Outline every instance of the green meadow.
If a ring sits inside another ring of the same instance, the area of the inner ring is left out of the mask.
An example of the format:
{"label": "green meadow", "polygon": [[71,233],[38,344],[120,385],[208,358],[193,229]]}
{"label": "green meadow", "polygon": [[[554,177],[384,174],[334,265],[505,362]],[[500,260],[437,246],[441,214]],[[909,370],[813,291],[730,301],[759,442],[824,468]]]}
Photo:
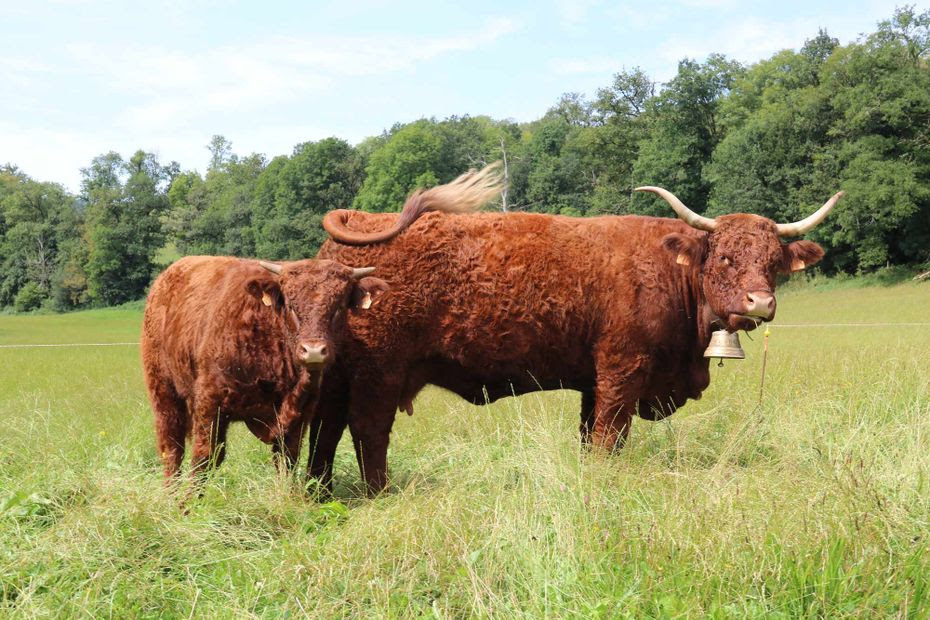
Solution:
{"label": "green meadow", "polygon": [[[0,615],[70,617],[601,617],[897,617],[930,617],[930,284],[908,282],[891,286],[786,286],[771,333],[761,403],[762,329],[742,339],[748,359],[712,367],[712,384],[703,397],[662,422],[635,421],[629,444],[614,456],[580,449],[577,432],[579,395],[569,391],[531,394],[476,408],[439,389],[426,389],[416,401],[414,416],[398,415],[391,447],[392,487],[376,499],[365,498],[347,438],[339,449],[334,500],[322,504],[273,469],[269,449],[241,427],[232,427],[227,459],[185,516],[162,483],[137,346],[0,348]],[[136,307],[44,316],[0,316],[0,344],[120,343],[137,341],[142,312]],[[863,322],[924,323],[906,326],[790,326]]]}

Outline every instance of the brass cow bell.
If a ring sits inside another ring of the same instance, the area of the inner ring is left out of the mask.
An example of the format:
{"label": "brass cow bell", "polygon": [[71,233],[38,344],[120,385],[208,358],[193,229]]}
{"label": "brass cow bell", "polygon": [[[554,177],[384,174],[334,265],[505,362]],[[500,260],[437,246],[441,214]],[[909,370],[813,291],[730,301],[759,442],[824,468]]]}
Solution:
{"label": "brass cow bell", "polygon": [[704,358],[737,359],[745,359],[745,353],[741,347],[737,333],[730,333],[725,330],[716,330],[712,335],[710,343],[704,353]]}

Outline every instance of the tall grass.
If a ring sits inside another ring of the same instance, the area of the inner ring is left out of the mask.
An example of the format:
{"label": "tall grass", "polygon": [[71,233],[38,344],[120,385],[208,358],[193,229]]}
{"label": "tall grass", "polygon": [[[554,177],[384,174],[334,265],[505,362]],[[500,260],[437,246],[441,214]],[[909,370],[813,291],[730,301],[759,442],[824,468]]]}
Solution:
{"label": "tall grass", "polygon": [[[573,392],[538,393],[477,408],[434,388],[419,396],[414,417],[399,415],[391,446],[392,491],[374,500],[364,499],[351,449],[343,444],[337,462],[336,501],[322,504],[307,499],[273,470],[268,450],[241,427],[231,430],[229,457],[186,517],[162,486],[136,347],[88,349],[0,349],[0,611],[4,615],[122,617],[230,616],[645,617],[851,617],[930,616],[930,355],[930,326],[851,328],[780,328],[778,323],[926,322],[930,283],[881,288],[796,289],[779,297],[779,317],[772,329],[763,399],[759,403],[761,333],[743,341],[749,358],[716,369],[706,395],[662,423],[636,420],[628,447],[613,456],[582,451],[577,438],[579,397]],[[119,341],[135,338],[141,314],[126,309],[52,317],[0,317],[0,342]]]}

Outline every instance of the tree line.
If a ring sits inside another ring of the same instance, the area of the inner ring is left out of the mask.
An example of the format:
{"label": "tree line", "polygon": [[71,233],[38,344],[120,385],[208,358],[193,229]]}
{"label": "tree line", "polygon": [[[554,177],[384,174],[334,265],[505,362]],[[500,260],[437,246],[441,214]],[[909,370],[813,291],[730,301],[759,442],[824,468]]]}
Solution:
{"label": "tree line", "polygon": [[756,213],[780,221],[799,220],[840,188],[848,193],[835,213],[809,236],[828,250],[822,269],[828,272],[863,272],[890,265],[930,263],[930,14],[906,5],[855,42],[844,46],[822,29],[797,51],[785,50],[748,67],[716,53],[702,61],[682,59],[672,80],[660,85],[639,69],[623,70],[591,96],[567,92],[539,119],[526,123],[467,116],[399,124],[354,146],[336,137],[298,144],[288,156],[236,155],[228,139],[216,135],[209,144],[210,162],[205,174],[168,164],[141,150],[126,159],[115,151],[98,156],[82,172],[81,190],[74,196],[58,184],[33,180],[10,163],[0,168],[0,306],[23,311],[43,307],[61,310],[116,304],[141,298],[159,268],[175,254],[224,254],[288,260],[312,256],[326,237],[319,223],[328,210],[350,207],[370,211],[396,211],[412,189],[447,182],[465,170],[502,159],[509,182],[498,208],[580,216],[607,214],[670,215],[665,204],[631,190],[638,185],[661,185],[671,190],[695,211],[712,216],[734,212]]}

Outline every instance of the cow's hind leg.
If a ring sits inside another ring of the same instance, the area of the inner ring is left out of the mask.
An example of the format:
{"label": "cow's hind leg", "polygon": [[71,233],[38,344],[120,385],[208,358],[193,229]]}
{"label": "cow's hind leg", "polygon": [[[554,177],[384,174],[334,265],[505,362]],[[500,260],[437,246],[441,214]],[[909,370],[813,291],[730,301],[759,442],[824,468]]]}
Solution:
{"label": "cow's hind leg", "polygon": [[581,410],[580,433],[581,442],[584,447],[590,447],[592,440],[592,435],[594,430],[595,410],[595,398],[593,389],[586,389],[581,392]]}

